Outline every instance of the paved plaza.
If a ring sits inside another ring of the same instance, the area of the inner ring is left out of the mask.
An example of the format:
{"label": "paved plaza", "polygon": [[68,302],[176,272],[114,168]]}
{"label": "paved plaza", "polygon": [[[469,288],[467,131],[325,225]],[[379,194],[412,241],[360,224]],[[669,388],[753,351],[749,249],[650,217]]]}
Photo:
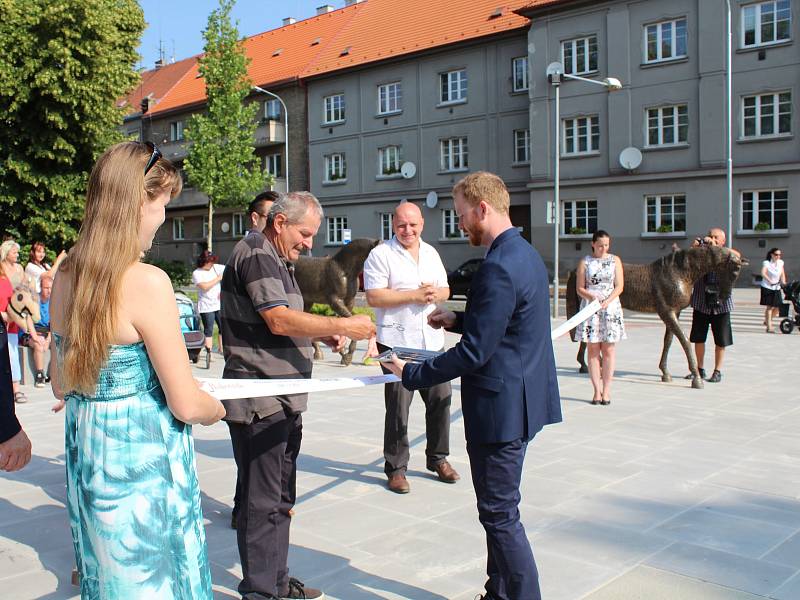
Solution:
{"label": "paved plaza", "polygon": [[[565,423],[545,428],[529,446],[522,488],[522,518],[535,551],[545,600],[800,599],[800,393],[800,335],[765,335],[755,289],[736,290],[735,344],[727,355],[722,382],[694,391],[682,377],[688,371],[680,347],[674,345],[669,364],[676,380],[662,384],[657,368],[663,329],[653,316],[630,315],[627,340],[618,345],[617,378],[610,406],[590,406],[591,388],[587,376],[578,374],[574,357],[577,347],[564,337],[555,344]],[[306,415],[290,559],[293,575],[339,600],[411,599],[416,600],[470,600],[483,589],[486,545],[477,517],[464,442],[459,385],[455,380],[451,431],[452,463],[464,478],[454,486],[441,483],[425,470],[423,404],[416,397],[409,431],[413,446],[409,474],[411,493],[403,496],[386,491],[382,457],[383,399],[381,387],[313,395]],[[35,447],[32,463],[21,473],[0,476],[0,596],[5,600],[78,598],[69,580],[73,557],[64,500],[63,416],[50,414],[51,394],[28,385],[29,404],[18,406],[18,414]],[[209,551],[216,599],[235,598],[240,570],[235,535],[229,523],[236,474],[226,425],[194,428]],[[377,373],[377,367],[340,367],[330,354],[314,367],[316,377]],[[222,360],[216,357],[210,376],[221,374]]]}

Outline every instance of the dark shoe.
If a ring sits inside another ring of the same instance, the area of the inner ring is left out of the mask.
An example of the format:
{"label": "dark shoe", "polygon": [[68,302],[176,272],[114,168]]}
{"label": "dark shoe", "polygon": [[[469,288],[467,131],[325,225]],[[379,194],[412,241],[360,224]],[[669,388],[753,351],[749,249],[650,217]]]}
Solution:
{"label": "dark shoe", "polygon": [[[699,371],[699,375],[701,379],[706,379],[706,373],[704,369],[700,367]],[[693,373],[689,373],[684,379],[689,380],[693,379],[694,377]]]}
{"label": "dark shoe", "polygon": [[34,387],[38,388],[42,388],[45,387],[45,377],[43,372],[38,370],[35,376]]}
{"label": "dark shoe", "polygon": [[720,382],[722,378],[721,373],[719,370],[714,370],[711,376],[706,381],[715,383]]}
{"label": "dark shoe", "polygon": [[599,399],[593,399],[591,402],[592,405],[597,405],[601,404],[601,400]]}
{"label": "dark shoe", "polygon": [[394,493],[405,494],[410,492],[410,486],[407,480],[404,471],[388,476],[388,489]]}
{"label": "dark shoe", "polygon": [[289,582],[289,589],[287,594],[281,596],[281,600],[301,600],[324,599],[326,595],[320,590],[307,587],[301,582],[295,578],[290,577]]}
{"label": "dark shoe", "polygon": [[610,399],[605,399],[607,400],[601,400],[600,403],[602,405],[609,405],[610,403]]}
{"label": "dark shoe", "polygon": [[440,481],[447,483],[455,483],[460,479],[460,475],[452,467],[447,460],[443,460],[434,465],[427,465],[428,470],[436,473]]}

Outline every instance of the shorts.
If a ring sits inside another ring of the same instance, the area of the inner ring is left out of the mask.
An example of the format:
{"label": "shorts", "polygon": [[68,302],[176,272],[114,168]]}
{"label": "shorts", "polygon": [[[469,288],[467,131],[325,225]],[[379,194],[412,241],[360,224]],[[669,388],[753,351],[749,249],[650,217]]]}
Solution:
{"label": "shorts", "polygon": [[780,307],[783,303],[782,294],[780,289],[776,290],[760,287],[760,305],[770,307]]}
{"label": "shorts", "polygon": [[200,313],[200,316],[203,323],[203,331],[206,338],[213,336],[214,325],[215,321],[217,325],[221,331],[220,311],[213,311],[215,312]]}
{"label": "shorts", "polygon": [[733,340],[730,316],[730,313],[726,313],[711,315],[696,310],[693,311],[692,324],[690,335],[690,342],[695,343],[706,343],[709,324],[713,334],[715,346],[722,347],[726,347],[733,344]]}

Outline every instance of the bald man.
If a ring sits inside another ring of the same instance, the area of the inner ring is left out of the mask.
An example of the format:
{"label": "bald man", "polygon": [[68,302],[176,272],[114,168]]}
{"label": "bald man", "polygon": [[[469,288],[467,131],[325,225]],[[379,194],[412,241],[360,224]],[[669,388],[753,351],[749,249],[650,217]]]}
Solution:
{"label": "bald man", "polygon": [[[437,251],[421,239],[424,222],[419,206],[405,201],[394,210],[392,225],[394,235],[391,240],[374,248],[364,264],[364,284],[368,304],[376,309],[378,349],[382,351],[396,346],[439,351],[444,348],[444,330],[430,327],[426,319],[438,303],[449,299],[449,290],[446,272]],[[410,454],[407,430],[409,413],[413,392],[406,389],[399,382],[384,385],[386,409],[384,439],[385,470],[390,491],[403,494],[411,490],[406,475]],[[426,467],[446,483],[455,483],[460,477],[448,462],[451,391],[450,382],[418,390],[426,407]]]}

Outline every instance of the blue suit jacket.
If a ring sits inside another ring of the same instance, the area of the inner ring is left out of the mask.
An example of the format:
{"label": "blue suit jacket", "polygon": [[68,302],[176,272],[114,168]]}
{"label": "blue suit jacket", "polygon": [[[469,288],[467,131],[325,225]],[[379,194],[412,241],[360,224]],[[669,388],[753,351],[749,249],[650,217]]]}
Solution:
{"label": "blue suit jacket", "polygon": [[562,421],[562,417],[549,320],[549,286],[546,270],[539,254],[520,235],[516,229],[508,229],[495,239],[482,265],[474,277],[464,313],[459,313],[454,331],[462,333],[462,338],[457,345],[442,355],[422,363],[408,363],[403,372],[403,385],[410,390],[429,387],[461,376],[461,397],[467,441],[477,443],[496,443],[523,439],[530,440],[545,425]]}

